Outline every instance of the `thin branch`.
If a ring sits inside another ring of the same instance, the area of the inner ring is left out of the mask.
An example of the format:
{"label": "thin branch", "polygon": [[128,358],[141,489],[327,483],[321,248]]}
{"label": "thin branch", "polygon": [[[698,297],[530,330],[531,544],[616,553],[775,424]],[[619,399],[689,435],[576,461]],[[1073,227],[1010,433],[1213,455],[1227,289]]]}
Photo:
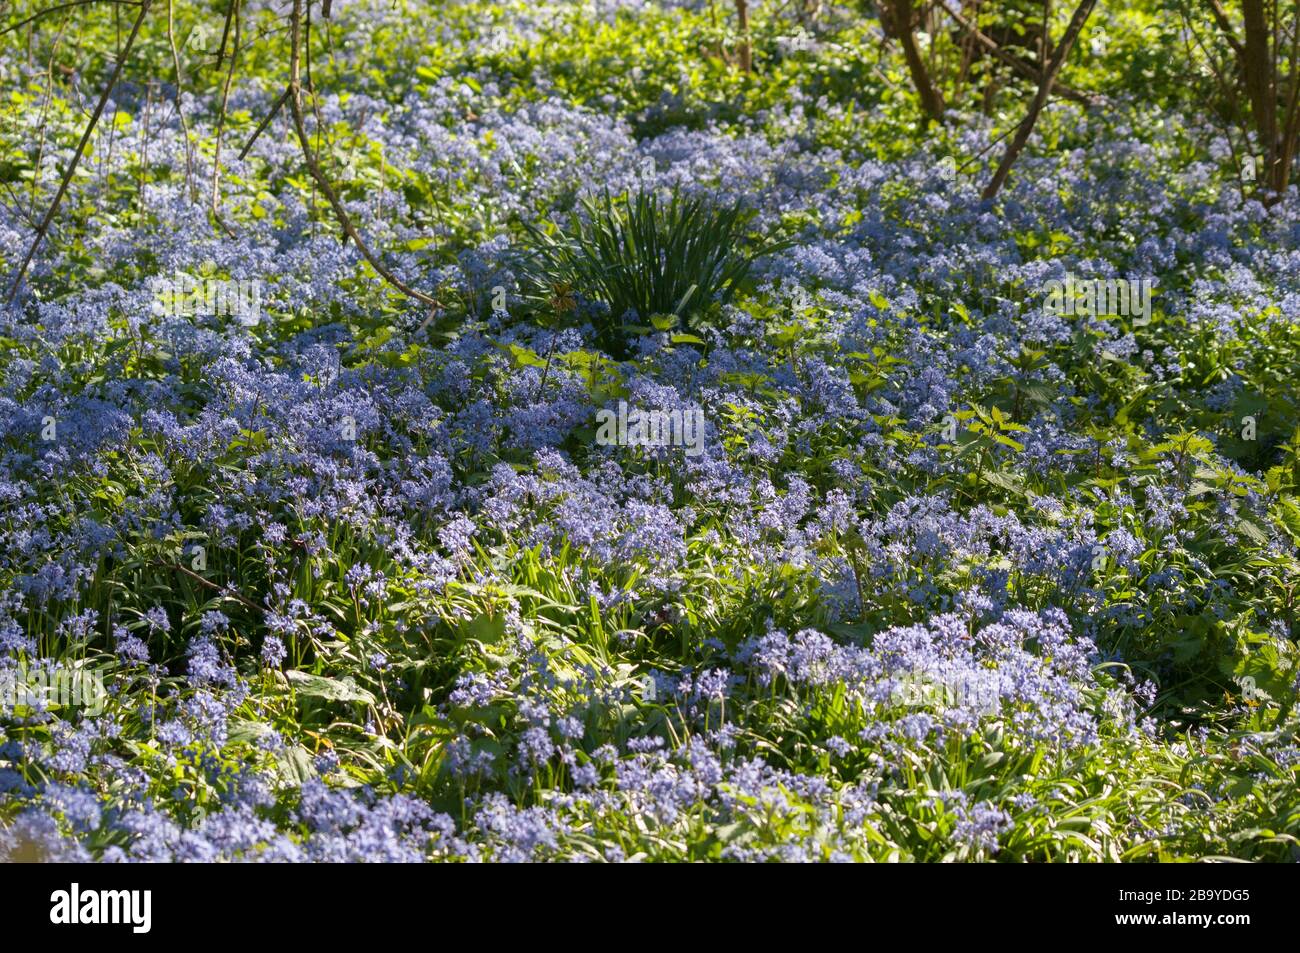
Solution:
{"label": "thin branch", "polygon": [[303,116],[301,76],[301,44],[302,0],[293,0],[291,11],[291,54],[289,95],[288,99],[295,129],[310,174],[331,207],[346,235],[353,240],[362,256],[383,279],[406,295],[433,307],[438,305],[438,300],[409,286],[394,275],[370,250],[353,224],[338,195],[321,169],[318,159],[310,143]]}
{"label": "thin branch", "polygon": [[[223,64],[232,25],[232,18],[237,15],[238,0],[232,0],[225,17],[221,42],[218,52],[217,61],[214,68],[219,71]],[[236,38],[236,47],[238,44],[238,38]]]}
{"label": "thin branch", "polygon": [[37,147],[30,190],[30,209],[35,210],[37,192],[39,187],[47,135],[47,119],[54,92],[53,74],[59,47],[70,18],[64,16],[53,43],[45,75],[45,96],[43,102],[40,123],[40,140]]}
{"label": "thin branch", "polygon": [[173,0],[167,0],[167,35],[174,67],[176,80],[175,93],[175,105],[181,125],[184,140],[186,167],[186,179],[192,201],[197,201],[198,194],[193,179],[193,151],[188,122],[182,105],[183,83],[179,54],[175,38]]}
{"label": "thin branch", "polygon": [[140,12],[132,28],[131,32],[111,74],[65,173],[58,191],[53,199],[11,286],[7,300],[11,304],[15,299],[19,288],[29,266],[50,225],[84,153],[96,125],[117,82],[123,66],[128,58],[152,0],[142,0]]}
{"label": "thin branch", "polygon": [[248,153],[258,138],[278,113],[288,99],[291,93],[291,88],[287,87],[258,126],[237,157],[241,160],[245,159]]}
{"label": "thin branch", "polygon": [[740,37],[739,58],[739,66],[742,72],[747,73],[752,72],[752,46],[750,32],[750,25],[748,0],[735,0],[735,5],[737,16],[737,31]]}
{"label": "thin branch", "polygon": [[[1054,51],[1041,79],[1038,90],[1027,114],[1018,127],[1015,137],[1009,145],[993,178],[982,194],[982,199],[989,200],[996,196],[1005,182],[1012,166],[1029,139],[1039,115],[1051,92],[1056,76],[1060,71],[1074,43],[1096,4],[1096,0],[1080,0],[1061,41]],[[1044,42],[1046,46],[1046,23],[1044,29]]]}
{"label": "thin branch", "polygon": [[1297,143],[1300,138],[1300,11],[1297,11],[1297,21],[1293,24],[1292,43],[1290,54],[1292,69],[1290,80],[1290,97],[1283,116],[1285,123],[1282,140],[1282,148],[1277,179],[1283,192],[1290,180],[1290,170],[1296,153]]}
{"label": "thin branch", "polygon": [[1241,153],[1250,154],[1248,134],[1243,134],[1243,149],[1239,150],[1233,136],[1233,126],[1238,123],[1240,109],[1234,88],[1224,77],[1212,52],[1198,32],[1186,0],[1180,0],[1178,9],[1184,25],[1183,36],[1186,60],[1189,64],[1195,60],[1193,45],[1200,50],[1230,112],[1229,117],[1220,124],[1217,109],[1208,110],[1208,118],[1221,133],[1228,145],[1237,188],[1243,202],[1247,199],[1246,189],[1241,176]]}
{"label": "thin branch", "polygon": [[1209,0],[1209,5],[1213,16],[1223,35],[1238,57],[1244,57],[1245,51],[1241,42],[1236,36],[1234,30],[1226,12],[1218,0]]}
{"label": "thin branch", "polygon": [[6,192],[14,202],[14,211],[20,217],[33,229],[37,228],[38,224],[28,210],[24,209],[20,197],[14,191],[10,183],[4,181],[3,186]]}
{"label": "thin branch", "polygon": [[221,167],[221,150],[226,119],[229,94],[240,53],[240,0],[232,0],[227,22],[228,30],[233,16],[233,47],[229,67],[222,89],[220,106],[215,138],[210,200],[211,211],[218,222],[221,222],[219,206],[219,186]]}
{"label": "thin branch", "polygon": [[942,121],[946,106],[942,96],[934,84],[930,72],[921,56],[913,30],[914,5],[912,0],[891,0],[881,6],[882,15],[888,14],[893,32],[899,40],[913,84],[920,99],[925,121]]}
{"label": "thin branch", "polygon": [[217,583],[177,563],[162,561],[155,561],[155,565],[173,570],[208,588],[229,596],[248,608],[260,612],[266,612],[265,608],[251,601],[229,586],[224,587]]}
{"label": "thin branch", "polygon": [[45,8],[25,19],[14,23],[0,31],[0,36],[27,25],[48,14],[71,8],[101,3],[110,3],[120,6],[140,6],[140,0],[70,0],[72,1]]}
{"label": "thin branch", "polygon": [[[960,13],[949,6],[946,0],[939,0],[939,4],[968,35],[996,58],[1005,63],[1021,74],[1037,83],[1041,82],[1042,74],[1033,64],[1004,50],[997,42],[980,31],[977,25],[968,20]],[[1091,106],[1097,105],[1105,99],[1097,94],[1079,90],[1061,83],[1055,83],[1053,88],[1055,92],[1065,98]]]}

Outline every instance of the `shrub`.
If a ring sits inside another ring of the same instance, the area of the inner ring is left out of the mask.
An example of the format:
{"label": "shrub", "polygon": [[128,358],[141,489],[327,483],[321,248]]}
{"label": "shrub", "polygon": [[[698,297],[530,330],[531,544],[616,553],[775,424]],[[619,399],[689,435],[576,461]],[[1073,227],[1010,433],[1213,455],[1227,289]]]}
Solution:
{"label": "shrub", "polygon": [[739,204],[719,207],[702,198],[685,198],[675,190],[666,203],[653,191],[643,191],[614,200],[607,192],[601,200],[585,199],[570,228],[549,230],[527,224],[532,246],[531,276],[541,298],[552,299],[556,288],[569,288],[608,305],[609,313],[597,321],[598,343],[615,354],[625,349],[629,313],[644,321],[655,315],[675,315],[685,326],[710,303],[727,303],[757,258],[784,245],[769,242],[744,252],[743,212]]}

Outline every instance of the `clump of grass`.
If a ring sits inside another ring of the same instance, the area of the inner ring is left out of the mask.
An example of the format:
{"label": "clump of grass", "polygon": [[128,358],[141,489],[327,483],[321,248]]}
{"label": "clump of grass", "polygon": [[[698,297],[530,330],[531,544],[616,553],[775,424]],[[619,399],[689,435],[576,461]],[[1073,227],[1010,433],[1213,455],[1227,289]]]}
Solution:
{"label": "clump of grass", "polygon": [[783,246],[779,243],[766,243],[746,249],[743,211],[739,204],[719,205],[701,197],[685,198],[676,189],[666,202],[651,189],[613,199],[607,192],[602,199],[584,199],[569,229],[526,226],[532,245],[531,277],[548,299],[556,288],[569,288],[608,305],[609,313],[597,321],[598,342],[612,352],[624,351],[633,313],[640,322],[663,314],[679,319],[683,327],[712,303],[725,304],[730,300],[757,258]]}

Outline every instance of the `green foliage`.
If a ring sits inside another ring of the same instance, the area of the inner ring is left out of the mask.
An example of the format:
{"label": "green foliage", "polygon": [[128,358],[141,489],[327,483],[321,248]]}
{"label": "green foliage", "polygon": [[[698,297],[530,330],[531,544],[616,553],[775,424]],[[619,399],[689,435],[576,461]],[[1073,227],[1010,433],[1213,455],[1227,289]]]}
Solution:
{"label": "green foliage", "polygon": [[597,321],[601,343],[620,353],[625,350],[627,333],[644,327],[628,323],[629,313],[646,322],[665,315],[677,318],[687,327],[690,319],[730,300],[757,257],[783,246],[771,242],[744,252],[744,214],[740,205],[718,206],[701,197],[685,198],[676,190],[666,203],[654,192],[644,191],[617,199],[606,193],[602,200],[584,199],[570,227],[551,231],[527,224],[534,257],[530,273],[539,298],[558,289],[576,290],[607,305],[608,313]]}
{"label": "green foliage", "polygon": [[[1028,290],[932,256],[895,293],[868,292],[846,335],[841,290],[806,279],[804,308],[748,278],[756,258],[782,246],[753,240],[742,206],[647,192],[582,200],[565,224],[517,228],[471,188],[487,181],[540,209],[572,205],[572,193],[532,193],[544,170],[516,141],[510,161],[422,174],[392,165],[378,139],[331,121],[322,157],[351,204],[397,189],[413,216],[385,248],[444,264],[484,240],[523,239],[530,247],[528,300],[543,331],[595,309],[593,346],[570,350],[527,334],[455,355],[403,333],[383,292],[365,314],[292,305],[249,336],[258,361],[283,370],[296,336],[312,337],[348,378],[387,396],[384,427],[338,455],[366,472],[404,474],[402,463],[448,445],[456,483],[471,497],[504,472],[533,472],[533,454],[505,438],[463,441],[465,428],[518,426],[513,412],[573,401],[603,407],[665,369],[711,372],[709,417],[723,460],[764,489],[749,500],[697,492],[682,470],[636,448],[594,448],[590,424],[572,426],[558,447],[580,467],[610,460],[682,515],[683,556],[662,588],[646,587],[647,559],[598,560],[558,534],[537,545],[485,525],[435,587],[422,560],[441,552],[441,513],[402,501],[403,485],[361,491],[341,513],[308,515],[275,493],[210,551],[202,573],[184,571],[207,513],[236,503],[231,487],[284,487],[298,449],[249,395],[209,389],[210,354],[179,347],[114,303],[102,338],[47,340],[38,324],[0,342],[15,411],[43,400],[45,366],[64,368],[70,391],[175,390],[177,426],[229,419],[200,466],[139,423],[91,469],[42,493],[49,541],[89,526],[125,526],[112,556],[90,565],[82,601],[31,603],[22,622],[41,653],[104,669],[116,690],[106,712],[122,733],[101,743],[146,775],[149,794],[189,825],[219,806],[240,771],[261,771],[287,788],[315,774],[314,755],[338,754],[343,784],[414,795],[463,821],[474,798],[500,791],[516,806],[583,811],[547,856],[704,860],[799,843],[827,858],[832,833],[858,860],[1172,861],[1207,856],[1286,861],[1300,856],[1296,692],[1300,589],[1300,340],[1277,308],[1241,307],[1230,334],[1155,310],[1150,325],[1110,321],[1171,371],[1115,353],[1120,338],[1083,319],[1060,338],[979,352],[997,314],[1026,313]],[[755,75],[741,75],[722,59],[729,32],[700,9],[588,18],[575,5],[490,48],[476,39],[526,3],[440,6],[436,31],[425,17],[361,18],[349,40],[385,66],[342,76],[323,55],[314,66],[319,87],[389,103],[459,95],[507,115],[558,93],[574,105],[608,103],[637,137],[717,122],[730,133],[786,142],[795,93],[808,143],[924,169],[905,70],[863,17],[821,24],[818,50],[781,52],[786,22],[755,16]],[[1011,706],[963,738],[930,735],[882,746],[871,731],[933,708],[858,704],[841,685],[742,678],[696,712],[670,691],[646,698],[643,679],[654,672],[670,682],[734,665],[736,651],[759,632],[815,627],[843,646],[867,646],[881,629],[923,621],[982,584],[1025,610],[1060,608],[1099,648],[1088,705],[1101,731],[1094,746],[1058,749],[1026,742]],[[1161,139],[1127,115],[1133,149],[1097,160],[1084,149],[1098,130],[1065,104],[1041,122],[1033,148],[1064,218],[1087,208],[1087,228],[1024,225],[1009,258],[1124,261],[1138,241],[1165,241],[1143,224],[1145,193],[1077,195],[1075,162],[1193,170],[1169,201],[1210,197],[1207,155],[1185,130]],[[698,800],[667,823],[630,807],[598,812],[576,795],[575,768],[600,767],[592,788],[619,806],[620,778],[595,753],[635,738],[676,748],[723,726],[734,732],[727,767],[757,757],[848,797],[871,792],[872,817],[827,812],[793,789]],[[983,512],[1052,542],[1087,537],[1081,561],[1038,571],[998,540],[958,561],[938,547],[877,552],[855,527],[815,531],[807,514],[792,545],[774,527],[797,482],[821,502],[838,493],[858,520],[878,520],[915,498],[943,499],[960,518]],[[1189,111],[1177,18],[1148,2],[1099,8],[1110,45],[1073,56],[1062,79],[1084,90],[1130,90]],[[136,189],[180,189],[185,169],[154,158],[106,175],[102,202],[69,202],[50,241],[65,255],[46,295],[109,281],[128,289],[159,266],[145,255],[106,274],[97,264],[95,226],[123,222]],[[230,622],[213,640],[250,687],[220,748],[165,748],[155,732],[196,696],[183,674],[203,613],[220,611]],[[873,172],[855,194],[787,216],[785,231],[908,233],[923,203],[953,203],[955,217],[985,213],[952,192]],[[51,157],[74,144],[85,119],[74,96],[53,94],[43,158],[4,126],[0,183],[37,211],[52,190]],[[231,226],[268,217],[286,232],[304,223],[283,196],[307,201],[315,190],[301,171],[272,182],[259,158],[224,179]],[[927,341],[961,337],[984,366],[942,366],[952,422],[909,418],[876,400],[929,373]],[[514,760],[540,706],[581,720],[570,763],[554,757],[526,778]],[[996,849],[953,843],[959,798],[996,805],[1014,821]],[[267,89],[282,89],[283,44],[269,10],[257,16],[269,43],[245,52],[248,73]],[[285,672],[260,661],[271,597],[312,612],[288,623]],[[454,113],[441,128],[448,142],[497,160],[500,131]],[[749,318],[726,342],[734,364],[718,372],[701,331],[729,301]],[[1015,77],[991,97],[988,141],[1020,119],[1027,82]],[[112,622],[145,641],[156,670],[146,677],[115,657]],[[1020,2],[980,20],[1010,30],[1018,54],[1034,47],[1013,19],[1041,8]],[[6,735],[42,751],[54,746],[57,723],[28,719]],[[41,111],[46,90],[27,80],[5,93],[13,116]],[[166,37],[151,23],[140,67],[171,75]],[[449,747],[459,739],[493,765],[469,776],[452,769]],[[629,366],[630,335],[674,331],[666,347]],[[359,565],[385,575],[385,596],[366,599],[345,577]],[[82,45],[112,42],[112,14],[90,7]],[[879,411],[848,420],[817,402],[840,391]],[[469,675],[492,679],[490,699],[451,704],[452,691]],[[1155,689],[1130,722],[1113,714],[1137,678]],[[833,615],[823,584],[843,568],[851,606]],[[211,93],[221,78],[184,53],[190,88]],[[966,126],[933,130],[934,145],[958,155],[971,137]],[[228,116],[228,144],[248,137],[260,117],[243,109]],[[31,760],[0,764],[29,783],[60,781]],[[449,380],[502,413],[467,417]],[[61,623],[90,609],[101,623],[78,642]],[[177,6],[179,35],[218,13]],[[128,98],[96,136],[131,130]],[[343,285],[362,298],[379,282],[361,267]],[[1184,295],[1211,271],[1180,261]],[[374,506],[403,523],[400,552]],[[546,520],[558,504],[530,499],[522,506]],[[1107,545],[1124,533],[1133,541],[1123,562]],[[952,37],[935,36],[936,59],[951,59]],[[1256,249],[1223,247],[1237,269]],[[1182,230],[1221,229],[1188,212]],[[0,577],[7,588],[22,564],[14,553]],[[1078,439],[1042,449],[1046,430]],[[984,57],[971,75],[986,80],[996,65]],[[832,757],[829,740],[848,739],[851,751]],[[160,607],[171,624],[163,630],[145,614]],[[485,70],[501,89],[483,98]],[[0,824],[18,809],[0,799]]]}

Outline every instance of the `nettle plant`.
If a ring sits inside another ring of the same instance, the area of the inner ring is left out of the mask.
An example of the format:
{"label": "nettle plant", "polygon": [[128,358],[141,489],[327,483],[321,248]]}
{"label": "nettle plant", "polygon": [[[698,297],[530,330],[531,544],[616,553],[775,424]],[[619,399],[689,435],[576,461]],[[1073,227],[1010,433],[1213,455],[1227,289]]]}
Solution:
{"label": "nettle plant", "polygon": [[608,311],[595,319],[598,344],[615,355],[626,355],[629,335],[654,329],[663,330],[678,322],[689,331],[691,319],[702,320],[733,298],[757,258],[783,247],[783,243],[765,242],[746,249],[745,212],[740,204],[718,205],[703,197],[685,197],[675,189],[666,201],[657,192],[643,189],[634,195],[582,199],[568,227],[525,225],[532,251],[530,275],[536,299],[553,300],[558,292],[576,291],[608,306]]}

